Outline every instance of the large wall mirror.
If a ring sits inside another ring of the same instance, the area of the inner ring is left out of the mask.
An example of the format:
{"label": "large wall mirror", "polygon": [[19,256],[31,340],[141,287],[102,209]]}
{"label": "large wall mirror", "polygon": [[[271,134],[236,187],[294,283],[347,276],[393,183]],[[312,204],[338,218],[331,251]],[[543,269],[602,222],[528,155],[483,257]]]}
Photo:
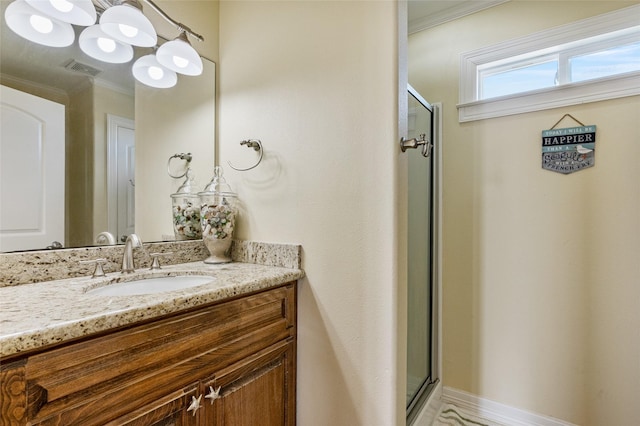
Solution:
{"label": "large wall mirror", "polygon": [[[43,222],[30,208],[6,208],[10,204],[37,204],[41,202],[35,194],[36,190],[44,191],[57,202],[43,214],[49,219],[61,211],[63,225],[39,224],[61,235],[46,241],[28,239],[17,243],[0,244],[1,252],[45,249],[56,240],[65,248],[89,246],[107,242],[98,235],[105,231],[111,232],[118,244],[122,236],[132,232],[141,233],[146,242],[170,239],[172,231],[170,194],[181,184],[167,175],[167,160],[174,153],[193,152],[199,182],[203,186],[214,161],[215,91],[215,63],[203,57],[204,73],[195,77],[179,75],[177,85],[169,89],[151,88],[135,81],[130,69],[135,59],[152,52],[152,48],[136,48],[133,61],[119,65],[98,61],[86,55],[78,48],[77,37],[82,28],[76,28],[76,42],[69,47],[59,48],[45,47],[21,38],[8,29],[4,21],[4,11],[11,1],[1,0],[0,79],[3,103],[17,92],[63,106],[64,134],[61,148],[65,153],[48,166],[62,182],[56,184],[48,175],[38,174],[29,154],[40,154],[21,143],[20,135],[9,136],[3,132],[0,155],[2,179],[0,190],[3,208],[0,223],[2,236],[7,235],[6,222]],[[13,119],[3,108],[3,120]],[[152,216],[147,209],[155,210]]]}

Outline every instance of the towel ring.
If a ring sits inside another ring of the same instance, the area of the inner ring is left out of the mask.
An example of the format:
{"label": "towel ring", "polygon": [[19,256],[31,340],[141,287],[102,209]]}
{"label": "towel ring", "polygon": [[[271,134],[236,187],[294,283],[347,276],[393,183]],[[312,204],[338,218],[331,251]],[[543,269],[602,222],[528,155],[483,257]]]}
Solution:
{"label": "towel ring", "polygon": [[189,167],[186,168],[183,174],[179,175],[175,175],[171,173],[171,167],[170,169],[171,160],[175,158],[179,158],[186,161],[188,166],[192,159],[192,157],[191,153],[182,153],[178,154],[175,154],[170,157],[169,158],[167,164],[167,171],[170,177],[177,179],[184,177],[189,169]]}
{"label": "towel ring", "polygon": [[252,169],[258,166],[262,160],[263,156],[263,147],[261,141],[257,139],[249,139],[247,140],[243,140],[239,145],[245,145],[250,148],[253,148],[254,150],[259,152],[259,157],[257,162],[253,166],[245,168],[238,168],[232,165],[230,161],[228,161],[228,165],[233,169],[237,171],[247,171]]}

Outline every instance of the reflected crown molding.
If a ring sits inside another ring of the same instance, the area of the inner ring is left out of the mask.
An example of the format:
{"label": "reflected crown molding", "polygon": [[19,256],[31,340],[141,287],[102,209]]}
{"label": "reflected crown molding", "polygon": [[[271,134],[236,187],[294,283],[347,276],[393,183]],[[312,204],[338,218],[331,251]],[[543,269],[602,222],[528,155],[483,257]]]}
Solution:
{"label": "reflected crown molding", "polygon": [[59,104],[62,100],[68,102],[69,98],[69,94],[65,90],[53,87],[40,83],[24,79],[11,75],[2,73],[0,76],[0,83],[11,88],[18,87],[24,88],[27,87],[32,88],[36,93],[40,92],[49,93],[51,98],[56,100]]}

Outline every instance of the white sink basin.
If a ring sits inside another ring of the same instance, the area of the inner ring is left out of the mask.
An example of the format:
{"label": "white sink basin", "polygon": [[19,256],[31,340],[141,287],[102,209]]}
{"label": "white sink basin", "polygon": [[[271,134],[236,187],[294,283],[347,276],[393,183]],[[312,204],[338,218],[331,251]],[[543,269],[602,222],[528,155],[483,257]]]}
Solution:
{"label": "white sink basin", "polygon": [[140,295],[158,293],[179,290],[202,285],[214,281],[215,277],[196,275],[183,275],[181,276],[172,276],[149,278],[143,278],[131,281],[109,284],[89,290],[87,294],[93,295],[116,296]]}

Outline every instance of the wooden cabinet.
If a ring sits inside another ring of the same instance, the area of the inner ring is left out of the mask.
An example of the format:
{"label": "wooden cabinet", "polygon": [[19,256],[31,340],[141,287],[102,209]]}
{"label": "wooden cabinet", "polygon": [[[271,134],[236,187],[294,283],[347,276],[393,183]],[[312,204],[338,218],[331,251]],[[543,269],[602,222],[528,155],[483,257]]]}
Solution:
{"label": "wooden cabinet", "polygon": [[198,417],[187,410],[193,398],[197,398],[199,388],[195,385],[183,390],[178,390],[145,406],[119,417],[107,423],[109,425],[144,426],[194,426],[198,425]]}
{"label": "wooden cabinet", "polygon": [[0,365],[2,425],[154,425],[158,426],[207,425],[295,425],[296,291],[294,282],[284,286],[150,322],[28,356]]}

